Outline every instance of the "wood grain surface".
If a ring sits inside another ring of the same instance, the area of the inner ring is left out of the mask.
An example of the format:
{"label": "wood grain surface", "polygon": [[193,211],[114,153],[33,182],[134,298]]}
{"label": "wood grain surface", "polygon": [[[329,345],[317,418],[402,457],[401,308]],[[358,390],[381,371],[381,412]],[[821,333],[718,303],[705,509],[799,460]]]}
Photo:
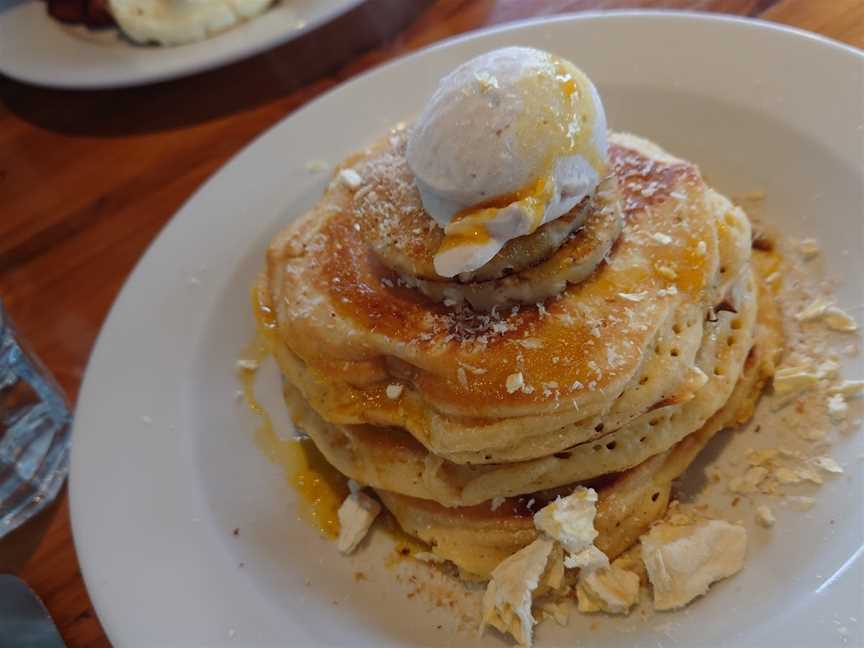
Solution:
{"label": "wood grain surface", "polygon": [[[307,36],[249,60],[198,76],[146,87],[112,91],[74,92],[35,88],[0,77],[0,293],[17,325],[75,402],[90,350],[115,296],[142,253],[183,202],[209,176],[259,133],[328,89],[383,62],[452,35],[503,22],[573,11],[643,7],[723,12],[776,21],[814,31],[859,47],[864,46],[864,0],[370,0],[368,5]],[[110,646],[85,591],[72,541],[66,492],[49,511],[0,542],[0,571],[17,571],[44,600],[70,648]]]}

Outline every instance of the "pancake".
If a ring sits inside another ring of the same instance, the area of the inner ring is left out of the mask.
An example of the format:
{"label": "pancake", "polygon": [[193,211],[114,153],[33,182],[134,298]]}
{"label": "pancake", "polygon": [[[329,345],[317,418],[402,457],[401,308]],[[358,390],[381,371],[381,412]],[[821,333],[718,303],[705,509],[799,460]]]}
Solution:
{"label": "pancake", "polygon": [[[599,533],[594,543],[612,561],[634,544],[653,522],[664,515],[670,498],[672,482],[683,473],[714,435],[723,429],[744,423],[751,417],[765,384],[773,374],[783,342],[782,326],[772,296],[764,289],[760,296],[760,321],[755,342],[748,355],[747,363],[729,399],[704,425],[671,448],[624,472],[582,484],[595,487],[599,496],[595,526]],[[434,554],[455,564],[463,571],[480,578],[488,578],[491,571],[504,559],[533,541],[537,535],[532,515],[556,496],[569,494],[577,484],[562,488],[508,498],[493,510],[489,502],[470,507],[448,508],[434,502],[379,489],[375,489],[384,504],[396,518],[403,530],[429,544]]]}
{"label": "pancake", "polygon": [[[414,178],[406,161],[406,149],[410,131],[406,128],[397,128],[345,165],[354,169],[363,179],[363,185],[354,193],[351,207],[364,240],[382,264],[402,276],[435,282],[450,282],[435,272],[433,259],[444,238],[444,232],[425,211]],[[586,201],[571,212],[540,227],[534,233],[512,240],[488,263],[472,272],[461,274],[457,280],[462,283],[484,282],[505,277],[529,269],[545,260],[558,250],[568,237],[584,224],[588,215]]]}
{"label": "pancake", "polygon": [[[338,424],[404,428],[439,459],[464,465],[538,459],[613,432],[616,425],[632,425],[672,393],[676,405],[688,394],[695,400],[699,378],[685,355],[677,365],[666,356],[661,367],[650,353],[677,314],[691,312],[696,323],[709,315],[741,277],[749,259],[749,224],[744,214],[706,186],[693,165],[662,154],[641,139],[615,135],[610,152],[623,206],[625,228],[602,264],[584,281],[567,287],[558,297],[538,305],[480,314],[468,308],[448,308],[403,285],[370,247],[356,218],[352,191],[334,182],[320,204],[277,237],[268,249],[268,269],[258,288],[262,311],[272,318],[272,335],[284,374],[325,421]],[[399,399],[388,399],[385,390],[394,383],[403,387]],[[646,374],[660,379],[639,384]],[[745,327],[738,336],[753,335]]]}
{"label": "pancake", "polygon": [[[567,237],[556,251],[536,265],[501,278],[482,281],[432,281],[405,275],[399,275],[405,285],[415,288],[433,300],[458,304],[465,302],[476,310],[485,311],[520,304],[535,304],[562,293],[568,284],[578,283],[588,278],[606,258],[622,229],[623,219],[617,196],[617,183],[613,177],[601,184],[601,192],[594,198],[578,208],[587,213],[582,226]],[[511,243],[534,237],[534,235],[514,239]],[[508,254],[506,246],[499,256]],[[555,224],[557,220],[546,225]]]}
{"label": "pancake", "polygon": [[672,402],[656,408],[609,433],[590,428],[597,438],[530,461],[479,465],[461,465],[434,455],[403,429],[364,425],[336,425],[325,422],[287,380],[286,400],[300,428],[310,435],[326,458],[342,473],[371,486],[437,502],[446,506],[461,506],[478,504],[496,497],[518,495],[590,479],[604,474],[626,470],[669,448],[705,423],[726,402],[743,369],[758,326],[772,326],[777,317],[770,296],[757,301],[754,282],[748,270],[736,312],[722,311],[698,329],[700,334],[692,362],[704,380],[690,399],[678,404]]}
{"label": "pancake", "polygon": [[[659,403],[670,405],[684,402],[694,397],[696,390],[704,384],[705,374],[694,366],[696,354],[701,343],[703,331],[701,310],[692,307],[673,310],[645,352],[640,366],[605,416],[596,416],[583,420],[576,411],[576,422],[570,423],[575,412],[523,418],[520,422],[523,428],[535,434],[524,434],[516,443],[500,448],[490,446],[481,458],[472,452],[447,454],[446,459],[458,463],[496,463],[506,461],[518,461],[554,453],[563,447],[582,443],[612,431],[646,411],[656,408]],[[291,383],[299,387],[314,406],[319,395],[339,398],[340,394],[322,390],[307,367],[293,354],[283,346],[276,345],[274,353],[283,373]],[[493,436],[499,426],[487,424],[482,433]],[[410,396],[406,395],[398,405],[407,407]],[[317,410],[329,410],[329,403],[318,404]],[[553,426],[557,421],[560,426],[557,431]],[[551,392],[553,386],[545,386]]]}

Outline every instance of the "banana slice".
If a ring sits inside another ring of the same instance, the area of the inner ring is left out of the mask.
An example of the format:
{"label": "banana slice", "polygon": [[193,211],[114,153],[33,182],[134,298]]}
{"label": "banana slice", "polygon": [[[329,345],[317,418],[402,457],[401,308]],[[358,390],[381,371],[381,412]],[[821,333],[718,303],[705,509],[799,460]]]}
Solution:
{"label": "banana slice", "polygon": [[270,7],[274,0],[109,0],[110,11],[124,33],[132,40],[142,44],[179,45],[203,40],[228,29],[263,12]]}

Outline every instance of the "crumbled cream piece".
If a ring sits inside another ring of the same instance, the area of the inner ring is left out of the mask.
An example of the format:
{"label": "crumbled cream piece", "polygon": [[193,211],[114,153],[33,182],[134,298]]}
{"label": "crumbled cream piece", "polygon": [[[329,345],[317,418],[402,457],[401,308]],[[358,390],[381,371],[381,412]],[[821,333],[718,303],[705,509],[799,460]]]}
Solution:
{"label": "crumbled cream piece", "polygon": [[[823,484],[823,479],[814,467],[820,467],[814,460],[805,461],[805,457],[798,452],[770,448],[759,450],[750,450],[746,455],[748,463],[752,466],[745,474],[730,481],[729,490],[744,494],[759,491],[765,493],[778,494],[777,484],[795,484],[806,481],[819,485]],[[818,430],[805,438],[809,440],[818,440],[824,437],[824,431]],[[766,481],[770,476],[776,481]]]}
{"label": "crumbled cream piece", "polygon": [[236,361],[236,368],[244,370],[254,371],[258,369],[260,365],[257,360],[245,358],[241,358]]}
{"label": "crumbled cream piece", "polygon": [[778,395],[786,395],[803,391],[818,385],[819,378],[818,375],[812,372],[809,367],[799,366],[781,368],[776,371],[773,380],[774,392]]}
{"label": "crumbled cream piece", "polygon": [[830,379],[836,376],[840,368],[838,364],[831,360],[825,360],[816,367],[816,373],[819,379]]}
{"label": "crumbled cream piece", "polygon": [[492,511],[496,511],[506,500],[506,498],[499,496],[493,498],[490,502],[490,507]]}
{"label": "crumbled cream piece", "polygon": [[391,383],[386,388],[386,395],[389,399],[394,400],[398,399],[402,395],[404,388],[403,384],[395,383]]}
{"label": "crumbled cream piece", "polygon": [[830,301],[823,299],[818,299],[811,303],[795,315],[795,320],[802,322],[815,320],[822,317],[831,305]]}
{"label": "crumbled cream piece", "polygon": [[705,256],[707,253],[707,245],[704,240],[700,240],[696,248],[697,255],[701,256]]}
{"label": "crumbled cream piece", "polygon": [[616,558],[612,565],[617,568],[625,570],[636,574],[640,580],[640,584],[648,585],[648,578],[644,563],[641,557],[641,547],[637,542]]}
{"label": "crumbled cream piece", "polygon": [[809,259],[819,254],[820,252],[820,248],[817,241],[811,238],[801,240],[798,244],[798,251],[805,259]]}
{"label": "crumbled cream piece", "polygon": [[678,294],[677,286],[673,285],[659,290],[657,294],[662,297],[665,296],[672,296]]}
{"label": "crumbled cream piece", "polygon": [[797,467],[797,473],[802,481],[808,481],[819,486],[824,483],[822,476],[810,466]]}
{"label": "crumbled cream piece", "polygon": [[579,612],[589,612],[602,611],[615,614],[627,614],[632,606],[638,602],[640,579],[636,573],[618,567],[613,564],[609,566],[590,571],[585,574],[581,574],[576,588]]}
{"label": "crumbled cream piece", "polygon": [[839,308],[833,306],[826,309],[822,319],[830,329],[843,332],[852,332],[856,331],[858,327],[856,321],[847,313]]}
{"label": "crumbled cream piece", "polygon": [[798,433],[801,438],[807,441],[817,442],[820,441],[825,441],[827,437],[827,431],[819,427],[804,426],[798,429]]}
{"label": "crumbled cream piece", "polygon": [[841,474],[844,472],[842,468],[833,458],[826,456],[818,456],[811,460],[814,465],[827,472],[837,474]]}
{"label": "crumbled cream piece", "polygon": [[705,594],[712,583],[735,574],[742,568],[747,544],[746,530],[742,527],[720,520],[702,520],[692,524],[675,525],[664,523],[654,525],[649,532],[640,538],[643,558],[654,593],[654,606],[658,611],[682,607],[697,597]]}
{"label": "crumbled cream piece", "polygon": [[340,170],[338,176],[339,180],[348,188],[351,190],[355,190],[360,187],[363,181],[362,177],[354,169],[349,168]]}
{"label": "crumbled cream piece", "polygon": [[802,481],[802,477],[799,472],[786,466],[780,466],[774,472],[775,477],[781,484],[787,484],[798,483]]}
{"label": "crumbled cream piece", "polygon": [[853,332],[857,330],[857,323],[850,315],[841,309],[833,305],[830,301],[823,299],[817,299],[801,311],[795,315],[795,319],[802,322],[820,320],[824,322],[829,329],[844,332]]}
{"label": "crumbled cream piece", "polygon": [[480,71],[473,74],[483,92],[485,92],[492,88],[498,88],[499,86],[498,79],[486,71]]}
{"label": "crumbled cream piece", "polygon": [[569,609],[565,603],[548,600],[543,602],[539,605],[539,609],[544,616],[544,618],[552,618],[560,626],[564,627],[568,624],[569,618]]}
{"label": "crumbled cream piece", "polygon": [[482,600],[481,634],[486,625],[490,625],[502,632],[511,634],[521,646],[531,646],[534,621],[532,614],[532,594],[538,587],[545,572],[556,542],[549,538],[541,537],[504,560],[493,571]]}
{"label": "crumbled cream piece", "polygon": [[540,581],[540,585],[535,593],[536,596],[541,596],[550,591],[561,591],[564,587],[565,568],[563,559],[564,553],[560,545],[556,542],[549,557],[546,569]]}
{"label": "crumbled cream piece", "polygon": [[831,395],[827,400],[827,408],[830,419],[835,423],[839,423],[846,419],[848,412],[848,405],[846,402],[842,393]]}
{"label": "crumbled cream piece", "polygon": [[311,173],[319,173],[327,170],[329,166],[327,162],[322,160],[311,160],[306,162],[305,167],[306,170]]}
{"label": "crumbled cream piece", "polygon": [[629,293],[619,292],[618,296],[626,300],[633,302],[640,302],[644,300],[648,293],[643,291],[638,293]]}
{"label": "crumbled cream piece", "polygon": [[457,368],[457,380],[460,386],[464,389],[468,389],[468,380],[465,368],[461,366]]}
{"label": "crumbled cream piece", "polygon": [[792,508],[800,512],[805,512],[811,510],[815,503],[815,498],[807,496],[790,496],[788,499]]}
{"label": "crumbled cream piece", "polygon": [[759,466],[751,466],[742,476],[732,478],[729,482],[728,488],[731,492],[743,494],[758,492],[760,483],[768,476],[769,472],[765,467]]}
{"label": "crumbled cream piece", "polygon": [[471,365],[459,362],[461,368],[474,375],[482,375],[488,372],[483,368],[475,367]]}
{"label": "crumbled cream piece", "polygon": [[750,465],[755,466],[760,466],[775,460],[779,455],[779,450],[775,448],[763,448],[765,449],[753,450],[749,450],[747,454],[747,460]]}
{"label": "crumbled cream piece", "polygon": [[564,566],[570,569],[579,569],[584,572],[592,571],[609,565],[608,557],[598,548],[593,543],[578,553],[570,553],[564,560]]}
{"label": "crumbled cream piece", "polygon": [[598,534],[594,526],[596,512],[597,492],[593,489],[587,489],[581,486],[576,488],[572,494],[564,498],[559,497],[534,515],[534,524],[537,529],[559,542],[568,553],[564,563],[567,568],[577,568],[588,570],[608,565],[608,558],[593,544]]}
{"label": "crumbled cream piece", "polygon": [[656,232],[651,235],[654,241],[664,245],[668,245],[673,241],[672,237],[666,234],[660,232]]}
{"label": "crumbled cream piece", "polygon": [[670,267],[665,265],[661,265],[656,268],[658,274],[667,279],[672,280],[677,279],[677,273]]}
{"label": "crumbled cream piece", "polygon": [[756,508],[756,514],[755,516],[757,523],[764,527],[768,528],[774,525],[776,521],[776,519],[771,509],[765,505],[761,505]]}
{"label": "crumbled cream piece", "polygon": [[506,380],[506,386],[507,392],[511,394],[523,388],[525,385],[523,374],[519,371],[508,376]]}
{"label": "crumbled cream piece", "polygon": [[337,513],[340,525],[339,536],[337,542],[338,550],[345,555],[353,552],[366,536],[371,526],[381,509],[379,502],[361,491],[357,491],[348,495],[340,507]]}
{"label": "crumbled cream piece", "polygon": [[543,347],[543,341],[537,338],[523,338],[525,339],[518,340],[517,343],[524,348],[531,349],[538,349]]}
{"label": "crumbled cream piece", "polygon": [[847,398],[859,395],[864,394],[864,381],[860,380],[847,380],[837,385],[833,386],[828,390],[830,394],[834,395],[839,394]]}

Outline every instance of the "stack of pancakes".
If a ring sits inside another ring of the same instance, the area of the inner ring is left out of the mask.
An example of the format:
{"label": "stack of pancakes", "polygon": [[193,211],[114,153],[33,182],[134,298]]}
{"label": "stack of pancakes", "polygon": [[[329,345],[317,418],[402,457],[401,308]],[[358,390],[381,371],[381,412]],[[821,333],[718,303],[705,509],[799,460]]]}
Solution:
{"label": "stack of pancakes", "polygon": [[751,248],[751,226],[744,212],[706,185],[696,167],[633,135],[610,134],[610,173],[595,194],[566,215],[512,242],[481,269],[446,280],[435,273],[432,261],[444,234],[424,210],[404,153],[409,130],[399,129],[344,163],[316,207],[273,239],[256,291],[258,317],[284,377],[286,399],[298,425],[339,472],[373,488],[403,529],[470,576],[486,577],[500,561],[537,538],[532,513],[581,484],[598,490],[597,545],[611,560],[632,545],[666,509],[672,484],[716,431],[747,419],[765,381],[770,377],[782,342],[777,312],[762,278],[776,261],[769,253]]}

